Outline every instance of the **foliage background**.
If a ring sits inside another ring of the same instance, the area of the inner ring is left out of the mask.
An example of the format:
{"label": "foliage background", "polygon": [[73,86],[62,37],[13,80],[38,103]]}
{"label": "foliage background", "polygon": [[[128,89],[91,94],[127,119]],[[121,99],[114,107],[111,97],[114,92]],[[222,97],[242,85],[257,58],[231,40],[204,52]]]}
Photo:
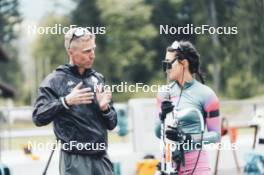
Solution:
{"label": "foliage background", "polygon": [[[39,26],[53,26],[58,23],[67,26],[74,24],[81,26],[106,27],[106,35],[97,35],[97,42],[96,59],[94,68],[105,75],[108,84],[119,84],[122,80],[132,84],[140,82],[146,84],[165,84],[165,78],[161,70],[161,61],[164,57],[166,47],[175,40],[189,40],[194,43],[201,55],[202,69],[206,76],[207,83],[223,98],[246,98],[263,94],[264,90],[263,82],[264,78],[264,49],[264,0],[258,0],[225,0],[221,1],[211,0],[128,0],[73,0],[76,7],[66,15],[59,15],[55,12],[48,14],[39,22]],[[19,3],[15,0],[1,0],[0,7],[0,40],[13,59],[6,66],[0,65],[1,78],[10,82],[27,96],[17,100],[23,103],[30,103],[29,99],[32,94],[23,90],[23,86],[19,86],[23,81],[20,71],[15,50],[9,48],[15,38],[14,26],[22,20],[17,10]],[[39,35],[30,47],[33,56],[36,69],[35,85],[27,89],[35,88],[48,73],[59,65],[66,63],[68,59],[63,44],[63,35]],[[234,35],[183,35],[159,35],[159,25],[180,26],[185,27],[188,23],[198,27],[205,24],[212,26],[238,27],[238,34]],[[133,97],[154,97],[153,93],[146,94],[142,92],[135,94],[131,93],[115,94],[115,101],[125,101]],[[12,8],[6,8],[8,3],[13,3]],[[12,69],[12,73],[6,73],[6,69]]]}

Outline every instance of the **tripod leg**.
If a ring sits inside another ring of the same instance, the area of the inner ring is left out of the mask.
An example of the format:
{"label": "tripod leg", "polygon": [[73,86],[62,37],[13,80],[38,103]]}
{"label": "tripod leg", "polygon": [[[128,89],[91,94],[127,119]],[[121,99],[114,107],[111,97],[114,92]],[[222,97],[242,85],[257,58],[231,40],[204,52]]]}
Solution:
{"label": "tripod leg", "polygon": [[237,155],[235,150],[231,151],[233,152],[233,154],[236,166],[238,172],[241,173],[241,172],[238,160]]}
{"label": "tripod leg", "polygon": [[218,147],[217,153],[215,166],[214,175],[217,175],[218,170],[218,166],[220,154],[220,144]]}
{"label": "tripod leg", "polygon": [[46,175],[47,171],[49,166],[54,153],[56,146],[56,144],[54,144],[50,155],[48,161],[42,174],[42,175]]}

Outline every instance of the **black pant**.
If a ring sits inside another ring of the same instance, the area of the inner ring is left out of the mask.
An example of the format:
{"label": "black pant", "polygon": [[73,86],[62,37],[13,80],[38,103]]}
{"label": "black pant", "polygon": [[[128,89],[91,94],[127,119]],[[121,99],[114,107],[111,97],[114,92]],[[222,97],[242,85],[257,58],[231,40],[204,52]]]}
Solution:
{"label": "black pant", "polygon": [[99,157],[86,155],[72,154],[68,153],[64,151],[61,151],[60,156],[60,175],[114,175],[113,170],[113,166],[110,160],[107,155],[104,155]]}

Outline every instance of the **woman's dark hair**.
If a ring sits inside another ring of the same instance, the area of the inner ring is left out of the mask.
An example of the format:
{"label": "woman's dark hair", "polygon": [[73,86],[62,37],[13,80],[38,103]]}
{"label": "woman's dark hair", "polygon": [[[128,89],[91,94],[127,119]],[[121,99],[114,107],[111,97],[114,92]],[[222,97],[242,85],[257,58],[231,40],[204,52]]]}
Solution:
{"label": "woman's dark hair", "polygon": [[[169,52],[177,52],[177,56],[179,60],[182,60],[187,59],[189,63],[189,70],[191,74],[196,74],[198,75],[200,80],[203,84],[205,83],[204,78],[200,70],[200,56],[198,52],[191,42],[187,41],[179,41],[178,43],[174,44],[174,43],[178,41],[176,41],[171,45],[173,46],[168,47],[167,50]],[[173,47],[177,45],[177,48]]]}

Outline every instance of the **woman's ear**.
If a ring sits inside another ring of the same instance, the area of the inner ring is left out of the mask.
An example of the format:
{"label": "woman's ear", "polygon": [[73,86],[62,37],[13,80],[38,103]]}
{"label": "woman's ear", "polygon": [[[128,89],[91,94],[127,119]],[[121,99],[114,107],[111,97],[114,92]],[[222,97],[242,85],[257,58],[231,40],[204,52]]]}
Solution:
{"label": "woman's ear", "polygon": [[183,59],[181,62],[181,64],[185,67],[183,68],[188,68],[189,67],[189,63],[187,59]]}

